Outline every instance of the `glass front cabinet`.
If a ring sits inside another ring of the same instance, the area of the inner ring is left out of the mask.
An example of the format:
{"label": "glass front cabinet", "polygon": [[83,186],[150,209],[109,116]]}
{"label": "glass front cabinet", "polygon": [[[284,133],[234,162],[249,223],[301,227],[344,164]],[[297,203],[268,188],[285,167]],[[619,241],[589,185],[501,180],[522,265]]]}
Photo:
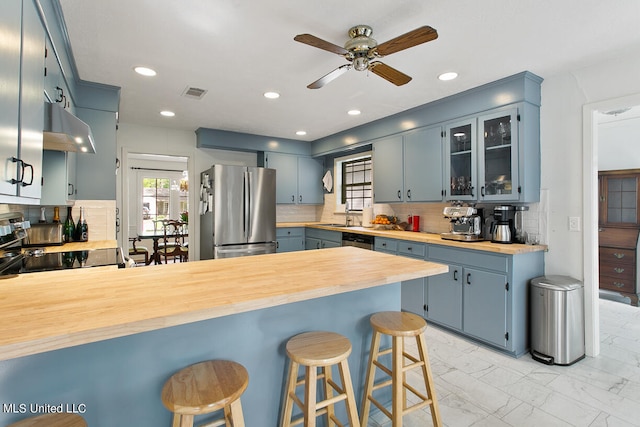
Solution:
{"label": "glass front cabinet", "polygon": [[445,129],[446,175],[447,183],[446,200],[513,201],[520,201],[519,191],[518,148],[518,109],[513,107],[508,109],[501,109],[484,115],[450,123]]}
{"label": "glass front cabinet", "polygon": [[518,133],[517,108],[486,115],[478,118],[479,130],[479,135],[478,166],[480,191],[479,200],[518,200]]}
{"label": "glass front cabinet", "polygon": [[445,163],[445,173],[447,189],[446,194],[448,200],[476,200],[478,195],[477,190],[477,141],[476,118],[451,123],[445,127],[445,159],[449,159]]}

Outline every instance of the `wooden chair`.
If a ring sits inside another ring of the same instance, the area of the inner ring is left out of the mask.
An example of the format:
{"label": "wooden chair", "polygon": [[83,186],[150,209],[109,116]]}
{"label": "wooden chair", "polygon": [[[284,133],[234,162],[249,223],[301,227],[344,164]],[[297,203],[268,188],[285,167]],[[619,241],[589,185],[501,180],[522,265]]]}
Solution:
{"label": "wooden chair", "polygon": [[[336,403],[345,401],[349,427],[360,427],[353,387],[348,364],[348,358],[352,349],[350,341],[345,337],[337,333],[321,331],[316,331],[299,334],[290,339],[286,345],[286,351],[290,361],[281,427],[289,427],[302,424],[306,427],[316,427],[317,416],[326,415],[327,419],[326,425],[346,425],[337,419],[334,408]],[[324,400],[317,401],[317,380],[321,380],[324,391]],[[341,386],[335,382],[332,375],[332,368],[334,364],[338,366]],[[292,421],[294,403],[300,408],[303,414]],[[295,393],[298,386],[304,386],[304,401]],[[302,365],[305,371],[300,380],[298,371]]]}
{"label": "wooden chair", "polygon": [[223,410],[222,418],[206,424],[208,427],[221,426],[245,427],[240,397],[247,388],[249,379],[247,370],[240,364],[232,361],[224,360],[210,360],[191,365],[182,369],[170,377],[164,384],[161,395],[162,402],[167,409],[174,413],[173,426],[192,427],[195,415],[210,414],[219,410]]}
{"label": "wooden chair", "polygon": [[53,413],[32,417],[30,417],[9,425],[8,427],[87,427],[87,424],[81,416],[77,414],[65,413]]}
{"label": "wooden chair", "polygon": [[[429,406],[432,420],[434,426],[441,427],[442,422],[436,397],[434,383],[428,356],[424,335],[427,325],[426,321],[421,317],[412,313],[391,311],[377,313],[371,316],[370,321],[373,330],[373,334],[364,390],[361,418],[361,426],[367,426],[371,402],[377,406],[385,415],[391,419],[393,427],[402,427],[404,415],[418,409]],[[423,378],[426,394],[415,388],[407,382],[406,373],[414,369],[420,369]],[[383,406],[373,395],[375,391],[388,386],[392,388],[392,406],[391,410]],[[416,338],[418,350],[418,358],[404,351],[404,338]],[[381,335],[391,336],[392,340],[391,348],[380,350]],[[376,382],[376,367],[390,378],[389,380]],[[420,401],[410,407],[407,396],[407,390],[415,396]],[[391,363],[388,367],[381,361],[380,356],[391,355]]]}
{"label": "wooden chair", "polygon": [[174,261],[184,262],[188,262],[188,245],[185,239],[188,235],[187,228],[187,223],[176,220],[163,220],[163,239],[159,246],[160,256],[164,257],[165,264],[172,256]]}
{"label": "wooden chair", "polygon": [[[128,252],[130,257],[137,255],[144,255],[144,265],[149,265],[151,261],[149,257],[149,252],[147,248],[143,246],[136,246],[136,242],[140,242],[142,238],[138,237],[130,237],[129,240],[132,244],[132,247],[130,247]],[[135,262],[138,264],[138,261]]]}

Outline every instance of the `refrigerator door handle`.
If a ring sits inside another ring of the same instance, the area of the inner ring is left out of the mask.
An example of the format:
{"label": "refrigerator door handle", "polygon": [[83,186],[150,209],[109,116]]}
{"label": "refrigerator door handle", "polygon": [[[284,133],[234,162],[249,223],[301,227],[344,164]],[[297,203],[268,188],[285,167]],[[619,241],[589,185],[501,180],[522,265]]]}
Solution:
{"label": "refrigerator door handle", "polygon": [[243,220],[244,224],[245,240],[248,239],[251,234],[250,225],[251,227],[251,196],[250,175],[250,171],[245,171],[244,176],[244,201]]}

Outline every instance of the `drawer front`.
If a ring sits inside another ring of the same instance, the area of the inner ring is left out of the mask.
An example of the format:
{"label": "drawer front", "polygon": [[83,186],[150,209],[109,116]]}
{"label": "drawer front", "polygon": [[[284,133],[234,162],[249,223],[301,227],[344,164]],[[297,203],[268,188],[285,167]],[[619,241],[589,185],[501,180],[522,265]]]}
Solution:
{"label": "drawer front", "polygon": [[413,257],[420,258],[424,258],[426,254],[426,245],[421,243],[412,242],[406,241],[399,241],[397,246],[398,248],[398,254]]}
{"label": "drawer front", "polygon": [[396,253],[398,248],[398,240],[383,238],[375,237],[374,248],[376,251],[380,251]]}
{"label": "drawer front", "polygon": [[448,263],[462,264],[466,266],[471,266],[483,269],[493,270],[503,272],[508,272],[509,260],[509,256],[472,250],[468,250],[436,245],[429,245],[427,259],[435,261],[442,261]]}
{"label": "drawer front", "polygon": [[600,262],[614,262],[617,264],[635,264],[636,258],[635,251],[627,249],[622,249],[603,247],[599,247],[599,256]]}
{"label": "drawer front", "polygon": [[623,279],[619,277],[613,277],[609,275],[600,274],[599,281],[601,289],[606,289],[621,292],[632,293],[636,293],[635,281],[633,280]]}
{"label": "drawer front", "polygon": [[293,228],[277,228],[276,231],[276,237],[280,238],[285,237],[299,237],[304,235],[304,228],[300,227],[297,227]]}
{"label": "drawer front", "polygon": [[623,264],[605,263],[601,263],[599,267],[599,272],[601,276],[606,276],[617,279],[624,280],[631,282],[635,279],[635,267],[632,265]]}

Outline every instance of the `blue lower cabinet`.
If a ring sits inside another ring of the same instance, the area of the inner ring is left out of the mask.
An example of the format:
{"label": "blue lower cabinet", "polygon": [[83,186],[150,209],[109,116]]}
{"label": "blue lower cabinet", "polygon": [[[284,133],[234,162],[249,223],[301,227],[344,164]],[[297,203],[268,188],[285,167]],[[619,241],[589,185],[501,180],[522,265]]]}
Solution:
{"label": "blue lower cabinet", "polygon": [[330,248],[333,247],[340,247],[342,244],[342,233],[337,231],[308,228],[305,233],[305,250]]}
{"label": "blue lower cabinet", "polygon": [[305,250],[305,231],[304,227],[288,227],[286,228],[276,228],[276,253]]}
{"label": "blue lower cabinet", "polygon": [[512,255],[506,255],[469,249],[465,249],[436,245],[428,245],[426,260],[449,264],[449,273],[426,278],[426,318],[431,322],[503,351],[517,358],[528,351],[528,288],[530,280],[544,274],[544,252],[535,252]]}
{"label": "blue lower cabinet", "polygon": [[[496,273],[469,268],[464,268],[463,277],[463,331],[468,334],[501,347],[507,348],[509,341],[509,327],[507,323],[507,308],[511,306],[509,299],[509,280],[505,274]],[[527,307],[519,307],[525,313]]]}
{"label": "blue lower cabinet", "polygon": [[462,308],[463,294],[463,267],[459,265],[449,264],[449,272],[444,274],[429,277],[425,279],[426,283],[426,288],[425,292],[428,297],[427,316],[429,320],[434,321],[441,325],[458,330],[462,330],[462,321],[463,313]]}

